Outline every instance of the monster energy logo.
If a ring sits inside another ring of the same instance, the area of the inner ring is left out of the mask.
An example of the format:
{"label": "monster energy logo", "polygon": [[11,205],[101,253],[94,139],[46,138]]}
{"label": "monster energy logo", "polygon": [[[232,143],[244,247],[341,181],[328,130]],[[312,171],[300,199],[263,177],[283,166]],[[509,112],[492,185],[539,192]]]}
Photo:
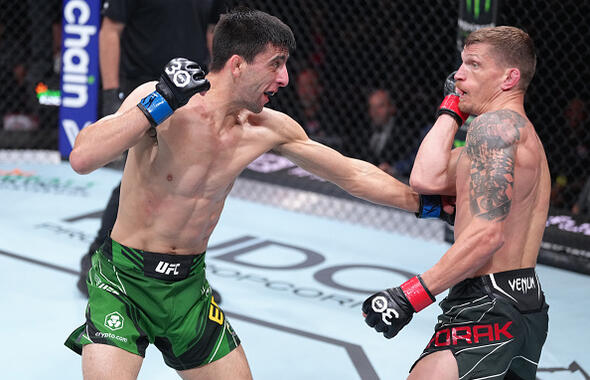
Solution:
{"label": "monster energy logo", "polygon": [[[481,8],[480,0],[466,0],[466,9],[468,13],[472,13],[474,16],[475,20],[479,19],[480,12]],[[490,12],[491,6],[491,0],[485,0],[484,11],[486,13]]]}

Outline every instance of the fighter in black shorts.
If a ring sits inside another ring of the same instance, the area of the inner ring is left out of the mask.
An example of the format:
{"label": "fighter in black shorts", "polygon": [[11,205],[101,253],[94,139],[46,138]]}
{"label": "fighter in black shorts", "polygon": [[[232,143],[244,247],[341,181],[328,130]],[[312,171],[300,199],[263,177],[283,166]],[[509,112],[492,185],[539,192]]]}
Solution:
{"label": "fighter in black shorts", "polygon": [[548,306],[533,267],[524,269],[502,272],[464,280],[452,287],[447,297],[440,303],[443,313],[439,315],[434,334],[417,362],[426,355],[443,350],[450,350],[456,359],[459,371],[459,378],[491,378],[534,379],[541,350],[547,335],[548,318],[547,314]]}
{"label": "fighter in black shorts", "polygon": [[[421,143],[411,175],[410,184],[418,193],[456,195],[455,243],[432,268],[399,286],[375,294],[364,302],[363,311],[367,323],[388,338],[395,336],[411,319],[413,314],[433,303],[437,295],[450,288],[448,296],[440,303],[442,310],[432,338],[411,370],[409,379],[534,379],[541,350],[547,336],[548,308],[534,269],[544,230],[549,206],[550,176],[543,146],[524,110],[524,96],[535,71],[536,59],[533,43],[528,34],[517,28],[506,26],[480,29],[467,36],[459,70],[448,77],[445,86],[445,97],[439,109],[438,118],[453,119],[451,124],[436,123]],[[452,149],[453,140],[458,128],[470,114],[477,116],[468,127],[465,147]]]}

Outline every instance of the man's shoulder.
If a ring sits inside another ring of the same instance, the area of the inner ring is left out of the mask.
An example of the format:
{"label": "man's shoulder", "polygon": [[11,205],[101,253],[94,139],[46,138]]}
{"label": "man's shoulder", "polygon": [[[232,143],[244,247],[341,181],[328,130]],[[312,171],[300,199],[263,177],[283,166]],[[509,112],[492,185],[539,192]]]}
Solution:
{"label": "man's shoulder", "polygon": [[293,119],[288,115],[282,112],[265,107],[260,113],[253,113],[251,112],[247,114],[247,124],[253,127],[256,127],[258,131],[257,134],[261,131],[265,131],[270,140],[277,144],[289,142],[297,140],[307,139],[307,136],[301,126]]}
{"label": "man's shoulder", "polygon": [[267,127],[273,129],[284,124],[293,119],[286,114],[282,112],[266,107],[264,107],[261,112],[257,113],[245,110],[241,112],[240,117],[248,121],[251,125]]}
{"label": "man's shoulder", "polygon": [[478,116],[470,123],[468,131],[470,135],[485,135],[504,136],[518,139],[528,122],[526,116],[512,109],[498,109],[500,110],[489,111]]}

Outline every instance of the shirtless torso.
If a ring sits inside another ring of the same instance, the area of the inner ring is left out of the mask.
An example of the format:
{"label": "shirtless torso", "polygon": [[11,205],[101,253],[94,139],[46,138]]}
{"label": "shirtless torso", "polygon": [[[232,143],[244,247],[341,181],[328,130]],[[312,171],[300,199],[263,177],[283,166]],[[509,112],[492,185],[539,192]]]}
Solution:
{"label": "shirtless torso", "polygon": [[205,251],[209,237],[218,221],[226,198],[236,178],[245,167],[258,156],[272,148],[279,140],[278,135],[264,124],[277,115],[268,109],[256,115],[244,110],[234,118],[227,118],[224,125],[217,126],[212,111],[207,108],[205,96],[194,96],[190,102],[157,128],[157,137],[153,138],[146,135],[141,142],[130,149],[122,181],[119,214],[112,233],[114,239],[132,247],[138,247],[150,251],[183,254],[192,254]]}
{"label": "shirtless torso", "polygon": [[[468,134],[467,144],[457,163],[457,215],[455,229],[456,239],[460,239],[464,230],[480,218],[491,221],[496,220],[504,220],[504,236],[503,243],[489,260],[476,271],[475,275],[479,275],[535,266],[545,225],[549,203],[550,181],[548,166],[543,147],[530,121],[517,111],[505,109],[484,114],[472,122]],[[486,164],[492,156],[496,157],[492,165]]]}

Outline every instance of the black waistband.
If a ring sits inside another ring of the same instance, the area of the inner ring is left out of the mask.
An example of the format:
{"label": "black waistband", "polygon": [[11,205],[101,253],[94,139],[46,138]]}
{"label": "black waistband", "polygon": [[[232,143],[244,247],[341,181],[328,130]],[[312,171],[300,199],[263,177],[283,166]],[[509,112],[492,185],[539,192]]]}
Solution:
{"label": "black waistband", "polygon": [[478,277],[465,280],[453,287],[469,285],[480,285],[487,294],[507,300],[516,305],[521,312],[526,312],[537,311],[541,309],[544,303],[544,295],[542,291],[541,286],[534,268],[525,268],[488,274]]}
{"label": "black waistband", "polygon": [[184,279],[193,274],[204,271],[205,265],[204,260],[205,254],[182,255],[166,254],[146,251],[125,246],[112,239],[108,236],[100,249],[101,253],[118,267],[130,269],[135,269],[143,272],[145,276],[170,281],[176,281]]}

